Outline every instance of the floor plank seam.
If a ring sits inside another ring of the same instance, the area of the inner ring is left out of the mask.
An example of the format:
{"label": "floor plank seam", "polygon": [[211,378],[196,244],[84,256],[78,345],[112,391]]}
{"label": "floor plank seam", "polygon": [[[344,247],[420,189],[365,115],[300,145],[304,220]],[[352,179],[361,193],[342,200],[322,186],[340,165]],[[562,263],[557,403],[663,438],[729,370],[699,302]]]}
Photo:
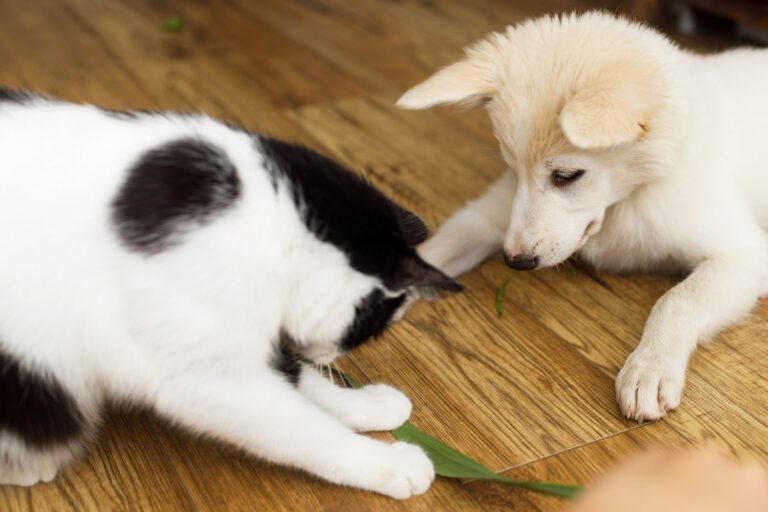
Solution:
{"label": "floor plank seam", "polygon": [[625,430],[608,435],[601,438],[590,441],[552,453],[536,459],[534,459],[499,470],[495,473],[500,474],[510,471],[528,466],[572,451],[596,444],[633,431],[654,424],[659,420],[636,425]]}

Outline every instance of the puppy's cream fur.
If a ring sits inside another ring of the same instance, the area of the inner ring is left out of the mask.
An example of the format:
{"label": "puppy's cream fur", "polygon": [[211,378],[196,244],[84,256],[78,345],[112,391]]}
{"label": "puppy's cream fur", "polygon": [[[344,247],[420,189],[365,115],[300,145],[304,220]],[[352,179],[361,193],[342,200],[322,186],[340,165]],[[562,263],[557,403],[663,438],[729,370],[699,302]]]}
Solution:
{"label": "puppy's cream fur", "polygon": [[[401,108],[422,109],[444,104],[486,105],[509,170],[484,194],[454,214],[420,250],[426,259],[454,276],[466,272],[502,246],[508,256],[536,256],[540,266],[556,265],[576,253],[599,269],[623,271],[689,271],[687,278],[663,296],[654,306],[637,349],[629,357],[616,379],[617,398],[624,415],[639,420],[659,418],[680,404],[688,360],[698,343],[746,314],[768,290],[768,84],[768,50],[741,49],[706,57],[682,51],[657,31],[612,15],[594,13],[538,18],[490,35],[467,50],[465,59],[447,67],[406,93],[397,103]],[[565,184],[555,182],[554,172],[567,176],[577,170],[585,171],[581,177]]]}

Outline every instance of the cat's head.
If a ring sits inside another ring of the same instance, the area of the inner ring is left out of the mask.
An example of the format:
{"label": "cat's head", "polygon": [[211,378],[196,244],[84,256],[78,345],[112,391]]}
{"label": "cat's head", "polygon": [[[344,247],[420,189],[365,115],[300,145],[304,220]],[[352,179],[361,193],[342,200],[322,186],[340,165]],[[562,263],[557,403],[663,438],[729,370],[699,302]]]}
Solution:
{"label": "cat's head", "polygon": [[261,139],[261,146],[269,169],[290,192],[308,232],[302,251],[302,268],[296,271],[301,277],[284,313],[284,337],[300,357],[312,362],[325,363],[375,337],[383,331],[411,296],[434,297],[440,293],[461,291],[461,285],[420,258],[414,248],[429,236],[426,226],[416,215],[400,207],[367,182],[333,161],[305,148],[268,139]]}

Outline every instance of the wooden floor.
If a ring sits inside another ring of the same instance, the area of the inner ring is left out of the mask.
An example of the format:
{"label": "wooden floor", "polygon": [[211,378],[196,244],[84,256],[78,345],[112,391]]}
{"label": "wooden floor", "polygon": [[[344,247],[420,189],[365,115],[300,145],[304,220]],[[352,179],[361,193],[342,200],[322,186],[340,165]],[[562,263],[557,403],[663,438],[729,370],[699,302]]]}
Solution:
{"label": "wooden floor", "polygon": [[[443,0],[438,1],[304,0],[207,2],[203,1],[0,0],[0,82],[115,108],[153,108],[202,111],[227,121],[315,147],[358,170],[434,227],[462,203],[482,191],[503,167],[483,112],[461,113],[449,109],[418,113],[397,111],[392,105],[401,92],[459,56],[460,47],[490,31],[529,16],[575,5],[565,1]],[[380,340],[341,362],[359,380],[392,383],[414,400],[413,423],[507,476],[586,483],[612,462],[646,445],[712,442],[768,465],[768,304],[762,304],[746,322],[724,333],[693,357],[682,408],[663,421],[639,426],[621,417],[614,400],[613,378],[636,343],[653,302],[674,283],[669,279],[598,274],[576,266],[515,274],[506,294],[504,318],[495,316],[495,290],[509,272],[497,257],[463,279],[465,293],[431,304],[419,304]],[[560,501],[487,484],[438,480],[428,494],[402,503],[359,491],[334,487],[295,471],[272,467],[215,442],[193,438],[140,411],[114,411],[99,442],[52,483],[28,489],[0,487],[0,510],[513,510],[559,510]],[[178,13],[187,24],[180,34],[158,30],[161,20]],[[581,1],[579,7],[599,6],[600,2]]]}

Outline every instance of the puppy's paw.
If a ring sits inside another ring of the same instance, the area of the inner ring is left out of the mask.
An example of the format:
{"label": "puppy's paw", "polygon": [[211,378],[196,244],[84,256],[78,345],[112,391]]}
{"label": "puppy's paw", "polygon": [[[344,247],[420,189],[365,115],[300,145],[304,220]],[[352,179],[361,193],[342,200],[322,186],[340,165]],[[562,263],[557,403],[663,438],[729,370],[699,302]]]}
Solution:
{"label": "puppy's paw", "polygon": [[408,443],[398,442],[391,445],[386,445],[386,454],[375,462],[371,476],[370,489],[396,499],[406,499],[412,496],[422,494],[429,488],[435,477],[435,472],[432,462],[421,449]]}
{"label": "puppy's paw", "polygon": [[411,401],[400,391],[390,386],[382,384],[373,384],[365,386],[357,391],[359,399],[356,409],[350,413],[344,422],[351,428],[359,432],[374,431],[386,431],[394,429],[402,425],[410,416],[412,409]]}
{"label": "puppy's paw", "polygon": [[616,390],[617,398],[621,411],[627,418],[637,421],[655,420],[662,417],[679,406],[684,386],[686,365],[670,359],[666,360],[657,356],[651,356],[635,350],[629,357],[616,378]]}

